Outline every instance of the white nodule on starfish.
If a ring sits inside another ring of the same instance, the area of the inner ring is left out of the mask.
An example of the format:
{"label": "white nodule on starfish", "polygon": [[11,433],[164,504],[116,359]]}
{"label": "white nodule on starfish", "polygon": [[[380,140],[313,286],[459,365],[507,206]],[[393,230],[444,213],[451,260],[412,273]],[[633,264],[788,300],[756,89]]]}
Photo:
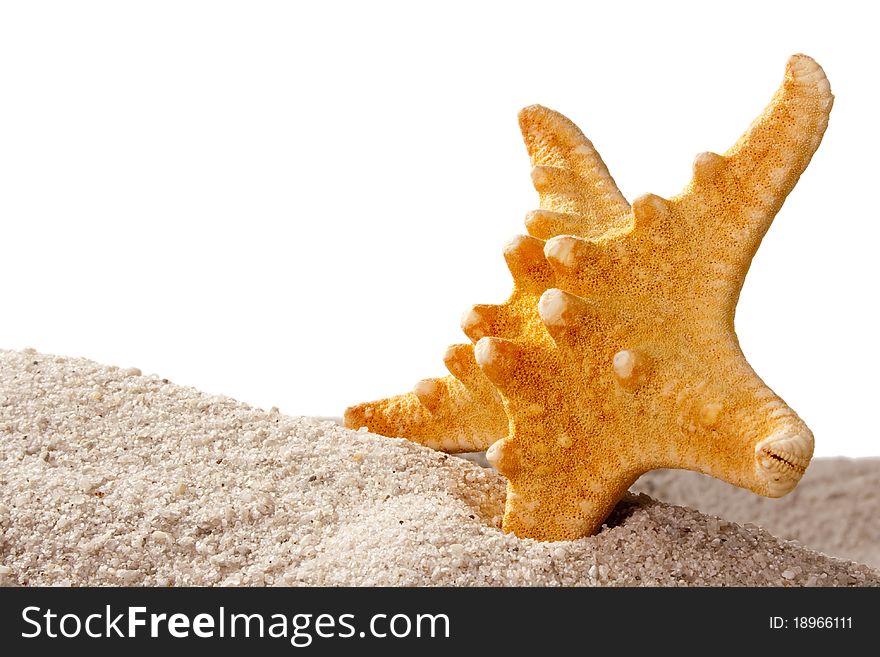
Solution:
{"label": "white nodule on starfish", "polygon": [[419,396],[430,396],[436,394],[438,385],[436,381],[429,379],[418,381],[414,387],[414,392]]}
{"label": "white nodule on starfish", "polygon": [[482,318],[476,308],[471,307],[462,314],[460,322],[461,329],[467,332],[471,330],[482,322]]}
{"label": "white nodule on starfish", "polygon": [[703,152],[696,156],[693,163],[693,170],[696,176],[703,179],[710,178],[715,172],[724,162],[724,158],[716,153],[710,152]]}
{"label": "white nodule on starfish", "polygon": [[439,399],[440,388],[437,380],[429,379],[425,379],[416,383],[413,389],[414,394],[419,398],[420,402],[430,410],[434,410]]}
{"label": "white nodule on starfish", "polygon": [[633,212],[637,219],[651,221],[665,213],[667,209],[666,201],[659,196],[649,193],[641,195],[634,199],[632,206]]}
{"label": "white nodule on starfish", "polygon": [[559,289],[552,288],[545,291],[540,298],[538,305],[538,313],[545,324],[557,326],[564,325],[565,321],[564,315],[568,307],[567,295]]}
{"label": "white nodule on starfish", "polygon": [[498,310],[498,306],[486,304],[476,304],[463,313],[460,324],[462,331],[474,342],[491,333],[494,319]]}
{"label": "white nodule on starfish", "polygon": [[558,236],[547,241],[544,248],[545,256],[550,260],[556,261],[565,268],[573,268],[577,263],[574,252],[575,240],[569,236]]}
{"label": "white nodule on starfish", "polygon": [[591,515],[594,510],[595,504],[591,500],[587,499],[581,499],[575,504],[580,512],[587,516]]}
{"label": "white nodule on starfish", "polygon": [[502,446],[503,440],[498,440],[489,447],[486,452],[486,458],[490,465],[497,470],[502,456],[503,444]]}
{"label": "white nodule on starfish", "polygon": [[477,364],[483,368],[489,366],[495,362],[498,356],[495,340],[491,338],[481,338],[476,344],[474,348],[474,354]]}
{"label": "white nodule on starfish", "polygon": [[531,177],[534,185],[537,189],[541,189],[547,184],[549,177],[547,167],[538,166],[533,168],[531,172]]}
{"label": "white nodule on starfish", "polygon": [[637,356],[635,352],[631,350],[621,350],[614,354],[612,361],[612,366],[615,376],[620,380],[627,380],[632,377],[637,361]]}
{"label": "white nodule on starfish", "polygon": [[530,238],[523,235],[517,235],[509,240],[503,247],[503,253],[505,257],[516,256],[520,253],[524,244]]}
{"label": "white nodule on starfish", "polygon": [[722,402],[707,402],[700,410],[700,423],[707,427],[712,427],[716,425],[724,405]]}

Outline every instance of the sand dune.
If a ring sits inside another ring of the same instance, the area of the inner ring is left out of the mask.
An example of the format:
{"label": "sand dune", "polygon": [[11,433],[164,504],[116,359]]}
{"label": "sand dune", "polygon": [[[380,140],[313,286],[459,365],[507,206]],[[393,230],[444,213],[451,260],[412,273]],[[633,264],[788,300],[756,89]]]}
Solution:
{"label": "sand dune", "polygon": [[864,565],[839,560],[778,538],[755,526],[744,526],[641,496],[627,496],[598,535],[564,543],[541,543],[504,534],[499,528],[505,481],[494,471],[399,440],[350,431],[334,424],[253,408],[225,397],[211,396],[136,371],[32,352],[0,351],[0,582],[7,585],[344,585],[880,585],[880,573]]}

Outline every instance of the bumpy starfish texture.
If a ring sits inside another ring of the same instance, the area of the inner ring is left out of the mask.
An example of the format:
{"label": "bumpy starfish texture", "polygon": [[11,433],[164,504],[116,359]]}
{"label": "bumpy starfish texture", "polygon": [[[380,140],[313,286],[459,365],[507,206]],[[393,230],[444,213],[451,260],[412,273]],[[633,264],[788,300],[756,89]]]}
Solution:
{"label": "bumpy starfish texture", "polygon": [[[488,334],[510,339],[543,331],[536,307],[541,293],[553,285],[556,278],[544,255],[544,238],[565,233],[596,236],[625,228],[630,206],[617,188],[605,165],[591,143],[571,121],[557,112],[535,105],[521,111],[519,117],[521,130],[533,166],[532,179],[540,198],[540,209],[529,213],[525,219],[530,236],[519,235],[504,247],[504,256],[514,281],[514,289],[507,301],[499,305],[476,304],[462,315],[461,327],[473,344]],[[456,344],[447,349],[444,359],[450,377],[420,380],[410,393],[349,407],[345,412],[345,425],[351,428],[367,427],[373,433],[406,438],[430,447],[452,453],[484,450],[508,433],[509,424],[499,393],[476,365],[472,344]]]}
{"label": "bumpy starfish texture", "polygon": [[[534,237],[520,237],[509,251],[528,253],[528,267],[511,266],[516,290],[501,306],[476,306],[464,323],[479,370],[468,369],[486,395],[492,394],[486,380],[500,392],[510,431],[488,449],[487,458],[509,479],[504,528],[520,536],[548,540],[572,539],[595,531],[630,485],[646,470],[664,467],[685,468],[704,472],[767,496],[782,496],[797,484],[812,456],[814,438],[803,422],[751,369],[739,348],[733,327],[734,310],[748,266],[766,230],[821,141],[833,100],[823,70],[806,55],[791,57],[783,83],[765,111],[727,153],[698,155],[692,181],[681,194],[667,201],[651,194],[639,197],[629,209],[588,140],[565,117],[537,106],[521,112],[521,124],[534,167],[533,180],[541,196],[541,209],[528,215],[527,227]],[[477,447],[491,437],[487,418],[495,419],[497,402],[478,411],[484,414],[470,444]],[[430,417],[474,404],[474,395],[444,406],[453,396],[441,396]],[[542,247],[550,272],[532,256],[540,239],[549,239]],[[421,391],[419,405],[429,409],[434,396]],[[348,426],[360,426],[358,413],[346,414]],[[477,414],[462,413],[468,422]]]}

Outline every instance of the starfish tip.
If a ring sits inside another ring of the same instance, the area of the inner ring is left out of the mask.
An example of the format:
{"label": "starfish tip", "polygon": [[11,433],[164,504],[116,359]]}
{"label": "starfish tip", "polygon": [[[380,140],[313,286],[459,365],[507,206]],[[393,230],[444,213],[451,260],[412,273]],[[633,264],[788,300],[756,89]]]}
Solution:
{"label": "starfish tip", "polygon": [[367,426],[367,404],[358,404],[345,409],[343,417],[344,426],[351,429],[358,429],[363,426]]}
{"label": "starfish tip", "polygon": [[521,126],[548,115],[557,114],[554,111],[540,104],[532,104],[521,109],[518,114],[518,118]]}
{"label": "starfish tip", "polygon": [[755,445],[755,467],[761,493],[769,497],[780,497],[791,491],[801,479],[812,457],[814,446],[814,438],[812,432],[804,426],[779,429]]}
{"label": "starfish tip", "polygon": [[[815,88],[816,91],[828,101],[833,99],[830,88],[830,84],[823,69],[815,60],[808,56],[803,54],[795,54],[789,58],[786,68],[787,76],[789,76],[798,84]],[[830,103],[822,109],[830,109]]]}

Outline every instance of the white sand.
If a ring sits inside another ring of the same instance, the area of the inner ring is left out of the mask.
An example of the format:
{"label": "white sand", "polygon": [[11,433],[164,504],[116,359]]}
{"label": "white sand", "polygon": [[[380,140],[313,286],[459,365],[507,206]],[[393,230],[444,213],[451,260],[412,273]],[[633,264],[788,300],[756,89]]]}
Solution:
{"label": "white sand", "polygon": [[755,526],[741,526],[642,497],[627,498],[598,535],[572,542],[541,543],[504,534],[499,528],[505,481],[494,471],[405,442],[346,430],[336,425],[255,409],[225,397],[211,396],[130,370],[102,366],[90,361],[0,350],[0,581],[8,585],[77,584],[185,585],[189,584],[520,585],[722,584],[731,585],[880,585],[880,573],[865,566],[841,561],[780,540]]}
{"label": "white sand", "polygon": [[654,471],[643,476],[632,489],[670,503],[690,506],[701,511],[739,523],[750,522],[761,526],[780,538],[794,540],[812,549],[840,558],[849,559],[880,569],[880,458],[853,459],[839,458],[813,459],[804,478],[793,492],[780,499],[764,498],[702,474],[678,470]]}

